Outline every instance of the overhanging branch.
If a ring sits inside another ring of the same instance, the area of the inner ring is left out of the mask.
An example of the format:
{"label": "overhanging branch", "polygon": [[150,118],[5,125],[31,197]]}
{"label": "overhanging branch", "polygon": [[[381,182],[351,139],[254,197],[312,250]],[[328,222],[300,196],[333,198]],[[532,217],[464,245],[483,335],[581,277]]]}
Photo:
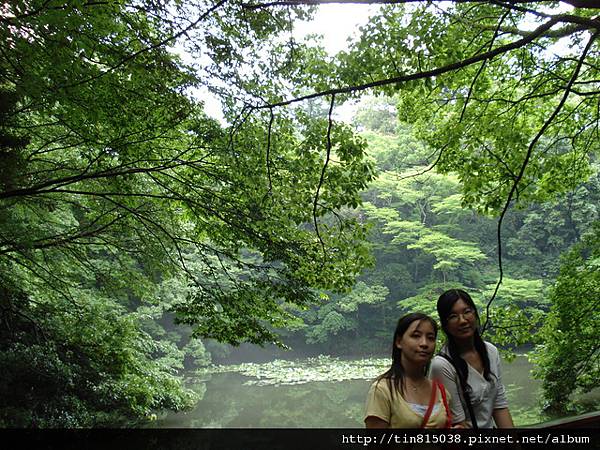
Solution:
{"label": "overhanging branch", "polygon": [[597,31],[589,40],[580,58],[564,91],[564,93],[559,103],[552,113],[547,119],[529,145],[524,159],[520,169],[510,191],[498,221],[497,231],[498,262],[500,275],[494,291],[486,306],[486,320],[482,328],[482,333],[487,328],[489,321],[489,313],[490,307],[496,296],[503,279],[502,254],[502,248],[501,231],[503,220],[509,208],[518,186],[523,177],[532,155],[534,148],[563,107],[579,74],[585,59],[600,31]]}
{"label": "overhanging branch", "polygon": [[313,206],[313,219],[316,233],[322,247],[324,260],[325,262],[326,254],[326,246],[320,234],[317,219],[317,209],[320,190],[323,184],[326,171],[330,159],[332,143],[331,142],[331,134],[333,122],[332,115],[335,99],[335,95],[332,93],[328,115],[328,125],[326,139],[327,137],[326,150],[326,158],[321,173],[319,182],[315,196]]}
{"label": "overhanging branch", "polygon": [[[242,7],[246,9],[253,10],[281,6],[314,6],[324,4],[397,4],[420,3],[426,3],[422,0],[277,0],[272,2],[256,3],[252,2],[246,3],[242,3]],[[600,9],[600,1],[594,0],[562,0],[562,2],[578,8],[596,9]],[[547,3],[547,0],[511,0],[509,3],[513,4]],[[453,3],[491,3],[480,0],[453,0]],[[441,2],[446,0],[429,0],[429,3]]]}
{"label": "overhanging branch", "polygon": [[[497,56],[522,47],[532,42],[537,38],[541,36],[555,25],[562,22],[571,23],[579,23],[581,18],[570,15],[556,15],[521,39],[515,41],[484,53],[467,58],[442,67],[426,71],[413,73],[374,81],[369,83],[348,86],[326,90],[274,103],[259,105],[255,106],[254,109],[263,109],[286,106],[300,102],[321,97],[342,94],[347,94],[384,86],[418,80],[431,78],[461,69],[481,61],[485,61],[493,58]],[[600,30],[600,23],[595,17],[593,21],[595,27]]]}

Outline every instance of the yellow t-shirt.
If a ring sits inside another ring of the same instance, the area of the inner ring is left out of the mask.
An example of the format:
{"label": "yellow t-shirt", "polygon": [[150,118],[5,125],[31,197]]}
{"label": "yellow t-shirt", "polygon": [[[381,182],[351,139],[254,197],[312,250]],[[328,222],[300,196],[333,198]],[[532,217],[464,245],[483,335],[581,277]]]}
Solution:
{"label": "yellow t-shirt", "polygon": [[[420,415],[412,409],[398,391],[394,391],[393,399],[391,394],[387,379],[376,380],[371,386],[367,398],[365,419],[370,416],[375,416],[389,423],[391,428],[420,428],[423,420],[423,415]],[[438,389],[436,393],[436,404],[440,404],[436,412],[435,408],[431,414],[425,428],[445,428],[447,420],[446,411],[442,401],[441,395]],[[450,402],[449,395],[446,390],[447,401]],[[394,388],[392,379],[392,389]]]}

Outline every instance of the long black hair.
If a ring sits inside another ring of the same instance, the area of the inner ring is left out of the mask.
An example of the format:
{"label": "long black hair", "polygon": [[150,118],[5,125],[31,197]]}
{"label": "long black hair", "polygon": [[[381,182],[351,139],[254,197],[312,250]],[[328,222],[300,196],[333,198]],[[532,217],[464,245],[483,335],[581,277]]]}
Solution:
{"label": "long black hair", "polygon": [[[458,370],[458,375],[463,386],[467,386],[468,376],[468,369],[466,361],[460,356],[457,345],[454,338],[448,331],[448,318],[452,313],[452,309],[455,303],[459,300],[463,300],[473,310],[478,323],[480,320],[477,309],[472,299],[468,293],[459,289],[452,289],[444,292],[439,298],[437,302],[437,309],[441,324],[442,329],[447,337],[447,346],[450,356],[454,362]],[[483,377],[488,381],[491,381],[491,375],[489,356],[484,342],[477,327],[474,333],[474,346],[483,363],[484,371]]]}
{"label": "long black hair", "polygon": [[[392,364],[389,370],[376,379],[379,381],[386,378],[392,398],[395,390],[404,396],[404,390],[403,386],[404,376],[404,368],[402,367],[401,358],[402,353],[401,349],[396,347],[396,341],[401,338],[414,321],[427,321],[431,323],[437,337],[438,327],[434,319],[427,315],[422,313],[417,312],[405,315],[399,319],[394,334],[392,344]],[[425,375],[429,369],[430,361],[423,370]]]}

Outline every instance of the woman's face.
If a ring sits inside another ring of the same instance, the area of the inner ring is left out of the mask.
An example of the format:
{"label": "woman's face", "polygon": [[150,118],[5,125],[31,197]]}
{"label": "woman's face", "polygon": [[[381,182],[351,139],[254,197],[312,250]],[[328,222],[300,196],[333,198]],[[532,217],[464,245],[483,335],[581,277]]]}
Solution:
{"label": "woman's face", "polygon": [[418,365],[426,365],[431,358],[435,350],[436,336],[433,326],[428,320],[415,320],[409,326],[401,338],[397,338],[396,342],[396,346],[402,350],[402,358]]}
{"label": "woman's face", "polygon": [[448,333],[457,339],[466,339],[473,336],[477,327],[477,320],[476,311],[467,303],[460,298],[453,306],[450,314],[447,319],[446,328]]}

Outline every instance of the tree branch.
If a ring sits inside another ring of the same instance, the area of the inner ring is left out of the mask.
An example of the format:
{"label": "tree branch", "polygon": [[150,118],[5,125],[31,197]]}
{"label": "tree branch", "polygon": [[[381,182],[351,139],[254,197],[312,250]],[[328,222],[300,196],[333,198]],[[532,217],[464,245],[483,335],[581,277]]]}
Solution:
{"label": "tree branch", "polygon": [[[425,0],[278,0],[274,1],[261,3],[242,3],[242,8],[253,10],[281,6],[312,6],[324,4],[397,4],[420,3],[425,3]],[[577,8],[583,8],[600,9],[600,1],[594,0],[561,0]],[[511,0],[510,4],[527,3],[546,3],[548,0]],[[496,3],[494,2],[487,2],[480,0],[451,0],[455,3]],[[429,0],[430,3],[446,1],[448,0]]]}
{"label": "tree branch", "polygon": [[[353,93],[377,87],[434,77],[466,67],[475,63],[491,59],[497,56],[522,47],[532,42],[539,37],[556,24],[562,22],[578,22],[580,18],[570,15],[556,15],[521,39],[487,52],[449,64],[445,66],[423,72],[417,72],[406,75],[384,79],[377,80],[373,82],[358,85],[354,85],[331,89],[293,98],[279,102],[254,106],[253,109],[264,109],[285,106],[304,101],[325,96]],[[600,23],[596,17],[593,21],[596,27],[600,28]]]}
{"label": "tree branch", "polygon": [[319,182],[313,204],[313,220],[317,236],[322,246],[324,259],[326,258],[326,251],[325,244],[320,235],[317,218],[317,209],[320,190],[323,184],[327,167],[330,160],[331,150],[331,133],[333,122],[332,117],[333,107],[334,109],[335,94],[331,94],[330,106],[328,114],[328,122],[326,150],[326,159],[322,169]]}
{"label": "tree branch", "polygon": [[482,328],[482,334],[486,329],[489,322],[489,313],[490,307],[497,294],[503,279],[502,254],[502,249],[501,230],[503,221],[515,194],[519,183],[523,177],[532,155],[535,146],[559,113],[564,105],[579,74],[584,61],[587,55],[599,33],[599,30],[591,36],[565,89],[562,97],[559,103],[551,115],[547,119],[528,147],[526,154],[520,169],[510,191],[498,221],[497,230],[498,258],[498,262],[500,275],[493,294],[486,306],[486,320]]}
{"label": "tree branch", "polygon": [[197,26],[200,22],[207,18],[210,14],[227,2],[227,0],[221,0],[210,8],[195,21],[182,30],[175,34],[166,38],[155,44],[141,49],[120,60],[118,63],[111,66],[97,75],[83,79],[71,84],[60,86],[61,89],[66,89],[79,86],[95,80],[113,71],[127,63],[129,61],[134,59],[141,54],[147,52],[160,48],[174,41],[185,34],[190,30]]}
{"label": "tree branch", "polygon": [[[483,71],[486,65],[487,60],[483,60],[476,74],[471,81],[467,96],[459,119],[459,124],[463,120],[468,104],[472,94],[473,89],[479,77]],[[512,10],[508,9],[501,18],[497,25],[496,29],[494,30],[494,34],[491,40],[489,45],[488,52],[491,51],[499,32],[499,28],[511,11]]]}
{"label": "tree branch", "polygon": [[268,191],[264,196],[271,195],[272,191],[271,165],[270,160],[271,141],[272,133],[272,128],[274,120],[274,114],[272,109],[270,109],[270,117],[268,127],[267,145],[266,154],[266,164],[268,180]]}

